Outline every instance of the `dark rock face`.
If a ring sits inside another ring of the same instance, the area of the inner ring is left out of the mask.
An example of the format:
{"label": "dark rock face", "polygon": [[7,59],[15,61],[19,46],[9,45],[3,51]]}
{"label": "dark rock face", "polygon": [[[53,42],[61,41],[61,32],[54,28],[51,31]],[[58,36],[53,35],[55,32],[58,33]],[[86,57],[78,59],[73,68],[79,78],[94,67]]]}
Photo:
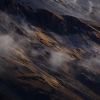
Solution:
{"label": "dark rock face", "polygon": [[43,28],[47,28],[59,34],[65,34],[67,31],[67,27],[66,24],[67,26],[66,22],[63,17],[52,12],[46,9],[38,9],[35,13],[33,8],[33,11],[29,9],[31,8],[27,7],[26,7],[22,4],[18,3],[19,10],[20,8],[24,14],[29,21],[33,24],[34,24]]}
{"label": "dark rock face", "polygon": [[[98,36],[93,33],[93,31],[97,33],[98,35],[99,33],[100,32],[96,31],[98,28],[95,24],[94,26],[89,23],[87,23],[84,21],[74,17],[70,16],[63,16],[53,13],[53,12],[46,9],[38,9],[38,10],[34,12],[34,8],[32,11],[32,8],[29,7],[24,5],[25,4],[17,3],[13,3],[13,1],[11,2],[10,0],[11,4],[9,6],[9,3],[7,7],[12,7],[7,10],[9,13],[9,11],[13,13],[15,13],[23,17],[27,17],[26,18],[27,20],[34,25],[44,29],[48,29],[55,32],[56,33],[62,35],[68,35],[69,33],[73,35],[74,34],[78,34],[79,36],[81,32],[82,33],[86,35],[93,41],[94,41],[99,44],[100,44],[100,40]],[[14,9],[10,11],[9,9]],[[24,16],[23,15],[24,13]]]}
{"label": "dark rock face", "polygon": [[15,8],[14,1],[12,0],[0,0],[0,9],[4,11],[6,11],[10,13],[13,13],[11,12],[15,13]]}
{"label": "dark rock face", "polygon": [[63,34],[67,33],[67,28],[66,24],[67,26],[65,19],[61,16],[54,13],[46,9],[39,9],[38,11],[37,9],[36,15],[38,19],[38,24],[39,22],[42,26],[43,24],[45,28],[46,27],[51,30],[59,34]]}
{"label": "dark rock face", "polygon": [[[25,4],[18,3],[14,3],[13,0],[2,0],[0,4],[1,4],[0,9],[5,11],[9,13],[15,14],[15,13],[22,16],[23,17],[27,17],[25,18],[33,24],[42,28],[51,30],[59,34],[66,35],[69,33],[74,34],[72,33],[77,34],[78,34],[82,32],[82,30],[84,30],[86,35],[90,36],[92,40],[98,42],[96,43],[100,43],[99,39],[95,35],[91,34],[92,31],[96,31],[95,30],[84,22],[74,17],[70,16],[63,16],[53,13],[53,12],[46,9],[38,9],[35,13],[33,8],[33,11],[32,8],[29,7],[24,5]],[[25,16],[22,15],[24,14]],[[94,27],[96,27],[95,25]]]}

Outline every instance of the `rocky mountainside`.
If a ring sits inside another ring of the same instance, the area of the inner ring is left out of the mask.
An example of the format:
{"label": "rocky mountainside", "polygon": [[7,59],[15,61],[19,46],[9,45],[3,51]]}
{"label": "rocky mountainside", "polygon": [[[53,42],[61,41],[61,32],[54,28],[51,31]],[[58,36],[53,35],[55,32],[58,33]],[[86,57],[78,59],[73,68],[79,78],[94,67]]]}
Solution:
{"label": "rocky mountainside", "polygon": [[42,8],[51,10],[61,15],[70,15],[80,18],[92,21],[96,21],[100,22],[100,8],[99,4],[100,6],[100,1],[98,0],[83,0],[85,1],[81,0],[40,0],[42,1],[38,0],[37,1],[35,0],[16,0],[14,1],[21,2],[26,5],[33,8],[34,9],[40,9]]}
{"label": "rocky mountainside", "polygon": [[[44,8],[36,8],[37,5],[32,7],[22,2],[11,0],[1,0],[0,3],[0,100],[100,100],[100,64],[99,60],[100,50],[99,52],[100,44],[100,24],[95,19],[95,22],[65,14],[60,14],[56,13],[54,9],[49,9],[48,7]],[[41,2],[37,1],[33,3],[36,4],[43,3],[43,0]],[[54,0],[57,2],[62,0]]]}

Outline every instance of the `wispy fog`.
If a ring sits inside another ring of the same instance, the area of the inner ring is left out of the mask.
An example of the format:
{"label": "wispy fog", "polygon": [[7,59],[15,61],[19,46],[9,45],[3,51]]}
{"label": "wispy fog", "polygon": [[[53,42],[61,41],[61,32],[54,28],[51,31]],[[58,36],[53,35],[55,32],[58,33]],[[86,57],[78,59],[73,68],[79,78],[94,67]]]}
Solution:
{"label": "wispy fog", "polygon": [[[45,52],[49,52],[49,58],[47,58],[47,63],[54,68],[60,67],[64,65],[64,66],[68,67],[67,62],[70,62],[71,60],[71,56],[68,54],[59,50],[58,51],[53,48],[47,46],[41,43],[37,37],[36,32],[39,32],[33,29],[36,27],[31,28],[29,24],[23,20],[19,24],[20,20],[18,23],[18,17],[17,20],[14,20],[14,16],[12,16],[2,13],[0,13],[0,57],[6,57],[10,58],[11,57],[13,58],[18,57],[16,51],[18,51],[23,54],[23,55],[28,57],[30,60],[30,54],[33,58],[34,57],[40,56],[38,55],[44,56]],[[88,59],[88,58],[82,62],[81,61],[81,65],[85,68],[87,68],[91,70],[92,71],[99,72],[100,68],[99,58],[100,58],[99,56],[96,57],[92,57]],[[51,35],[54,35],[55,39],[58,39],[58,42],[63,43],[63,42],[62,38],[54,34]],[[92,48],[88,50],[92,50],[94,51],[98,49],[98,53],[99,49],[94,48],[90,47]],[[41,32],[40,34],[42,34]],[[66,43],[65,41],[64,43]],[[76,63],[77,65],[77,62]]]}
{"label": "wispy fog", "polygon": [[[1,26],[0,33],[0,57],[14,57],[18,56],[15,51],[17,50],[18,51],[22,53],[22,54],[27,56],[30,55],[34,57],[45,54],[46,50],[47,51],[50,53],[50,57],[49,57],[47,62],[52,66],[55,67],[61,66],[63,64],[69,60],[65,58],[67,57],[65,56],[69,57],[68,56],[67,54],[63,52],[57,51],[42,44],[37,38],[36,31],[33,30],[34,26],[32,29],[24,20],[22,20],[19,25],[19,23],[18,21],[17,23],[18,17],[17,20],[13,20],[16,18],[13,19],[14,16],[10,16],[6,14],[2,13],[0,13],[0,22],[1,20],[0,25]],[[41,32],[40,34],[42,34]],[[7,17],[4,17],[5,16]],[[20,21],[20,18],[19,19]]]}

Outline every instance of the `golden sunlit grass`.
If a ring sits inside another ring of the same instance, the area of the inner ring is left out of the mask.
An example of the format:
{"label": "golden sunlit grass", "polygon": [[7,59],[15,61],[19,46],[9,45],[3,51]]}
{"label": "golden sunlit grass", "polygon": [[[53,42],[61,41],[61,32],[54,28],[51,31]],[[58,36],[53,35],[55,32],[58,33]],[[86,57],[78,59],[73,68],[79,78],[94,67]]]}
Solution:
{"label": "golden sunlit grass", "polygon": [[37,37],[40,41],[41,42],[46,45],[51,47],[52,46],[55,44],[57,44],[57,42],[52,39],[44,34],[42,33],[36,33],[37,35]]}

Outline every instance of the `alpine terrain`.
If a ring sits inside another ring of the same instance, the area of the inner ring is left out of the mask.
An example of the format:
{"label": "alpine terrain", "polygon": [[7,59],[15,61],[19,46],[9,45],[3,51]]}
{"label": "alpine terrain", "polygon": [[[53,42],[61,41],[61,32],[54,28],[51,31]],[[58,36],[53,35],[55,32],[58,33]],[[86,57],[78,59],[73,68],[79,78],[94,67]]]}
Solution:
{"label": "alpine terrain", "polygon": [[0,0],[0,100],[100,100],[100,1],[98,0]]}

